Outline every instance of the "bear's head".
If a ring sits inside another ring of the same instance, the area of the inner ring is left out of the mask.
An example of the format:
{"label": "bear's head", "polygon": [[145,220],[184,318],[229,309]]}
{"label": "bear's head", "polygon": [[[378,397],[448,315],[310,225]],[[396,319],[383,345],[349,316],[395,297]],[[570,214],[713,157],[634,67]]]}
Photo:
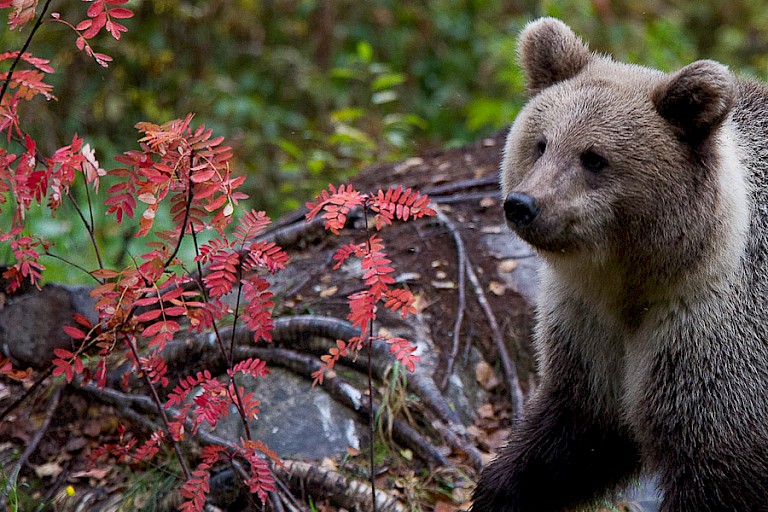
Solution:
{"label": "bear's head", "polygon": [[672,74],[616,61],[590,52],[569,27],[556,19],[544,18],[529,24],[521,34],[518,46],[520,63],[526,75],[529,100],[510,128],[500,173],[507,223],[549,261],[578,260],[581,266],[591,261],[638,268],[663,279],[702,260],[715,244],[729,241],[721,237],[727,229],[731,213],[745,218],[745,189],[730,117],[737,97],[738,82],[724,65],[706,60],[695,62]]}

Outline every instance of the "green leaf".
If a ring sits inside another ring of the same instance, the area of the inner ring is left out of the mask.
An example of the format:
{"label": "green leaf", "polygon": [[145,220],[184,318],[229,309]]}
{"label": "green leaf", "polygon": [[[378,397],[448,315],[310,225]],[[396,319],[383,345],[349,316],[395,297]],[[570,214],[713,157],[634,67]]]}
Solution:
{"label": "green leaf", "polygon": [[373,49],[370,43],[366,41],[359,41],[357,45],[357,54],[359,58],[363,61],[367,63],[371,62],[373,57]]}
{"label": "green leaf", "polygon": [[353,122],[365,116],[365,110],[361,108],[356,108],[350,107],[348,108],[341,109],[334,111],[331,115],[331,120],[335,122],[342,123],[346,123]]}
{"label": "green leaf", "polygon": [[399,73],[387,73],[376,77],[373,81],[370,88],[374,91],[380,91],[384,89],[388,89],[401,84],[405,82],[407,78],[405,74]]}

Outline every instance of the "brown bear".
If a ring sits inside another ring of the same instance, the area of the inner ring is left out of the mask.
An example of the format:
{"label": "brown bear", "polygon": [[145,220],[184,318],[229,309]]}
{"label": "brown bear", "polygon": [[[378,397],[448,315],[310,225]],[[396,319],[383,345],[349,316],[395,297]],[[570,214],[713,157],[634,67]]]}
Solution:
{"label": "brown bear", "polygon": [[662,494],[661,512],[737,512],[768,511],[768,86],[734,77],[724,65],[708,60],[697,61],[671,74],[620,62],[592,53],[564,23],[547,17],[529,24],[519,37],[519,59],[527,78],[529,100],[510,128],[501,169],[505,216],[514,231],[537,250],[543,261],[535,340],[541,378],[507,444],[479,477],[472,510],[476,512],[539,512],[572,510],[608,496],[645,471],[655,475]]}

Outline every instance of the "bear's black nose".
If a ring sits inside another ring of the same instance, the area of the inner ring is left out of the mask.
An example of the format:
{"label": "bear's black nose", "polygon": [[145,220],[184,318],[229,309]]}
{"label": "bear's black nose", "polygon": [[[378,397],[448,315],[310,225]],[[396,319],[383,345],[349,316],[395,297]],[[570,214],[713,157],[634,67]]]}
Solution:
{"label": "bear's black nose", "polygon": [[516,227],[524,227],[528,225],[535,219],[539,212],[539,208],[536,205],[535,198],[527,194],[514,192],[510,192],[507,196],[504,203],[504,210],[506,219]]}

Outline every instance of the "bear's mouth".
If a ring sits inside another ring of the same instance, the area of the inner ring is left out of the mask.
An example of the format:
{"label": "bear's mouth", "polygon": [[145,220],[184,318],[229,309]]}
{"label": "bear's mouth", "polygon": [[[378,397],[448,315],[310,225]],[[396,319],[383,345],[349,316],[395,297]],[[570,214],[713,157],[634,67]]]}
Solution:
{"label": "bear's mouth", "polygon": [[573,252],[577,247],[572,233],[571,224],[561,225],[559,229],[551,229],[545,226],[540,218],[525,226],[517,226],[511,223],[508,223],[511,229],[523,240],[529,244],[535,249],[540,252],[563,254]]}

